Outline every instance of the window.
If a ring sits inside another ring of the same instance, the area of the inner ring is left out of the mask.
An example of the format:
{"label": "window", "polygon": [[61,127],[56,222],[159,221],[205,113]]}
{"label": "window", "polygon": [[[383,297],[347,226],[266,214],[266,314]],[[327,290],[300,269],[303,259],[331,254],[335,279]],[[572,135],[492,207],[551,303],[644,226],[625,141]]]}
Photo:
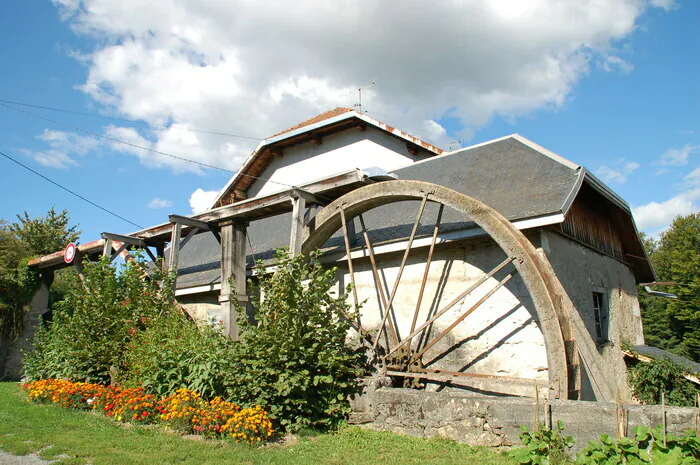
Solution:
{"label": "window", "polygon": [[609,312],[603,292],[592,292],[593,302],[593,309],[595,326],[596,340],[600,343],[608,342],[608,322]]}

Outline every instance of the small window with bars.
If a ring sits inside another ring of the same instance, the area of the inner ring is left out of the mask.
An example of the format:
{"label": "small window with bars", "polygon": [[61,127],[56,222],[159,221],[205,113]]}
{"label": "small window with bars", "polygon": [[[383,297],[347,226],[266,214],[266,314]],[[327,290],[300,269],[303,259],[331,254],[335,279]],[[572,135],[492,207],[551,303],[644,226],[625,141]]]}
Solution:
{"label": "small window with bars", "polygon": [[593,302],[593,309],[595,326],[596,338],[597,342],[603,343],[608,341],[608,323],[609,313],[604,294],[601,292],[592,292]]}

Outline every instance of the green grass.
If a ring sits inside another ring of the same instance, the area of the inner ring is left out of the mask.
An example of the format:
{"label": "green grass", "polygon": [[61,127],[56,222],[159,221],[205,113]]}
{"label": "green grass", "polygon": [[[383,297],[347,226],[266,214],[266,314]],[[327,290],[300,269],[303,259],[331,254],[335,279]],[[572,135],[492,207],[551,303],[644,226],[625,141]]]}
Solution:
{"label": "green grass", "polygon": [[63,455],[68,457],[57,462],[63,464],[176,464],[218,464],[225,463],[248,464],[358,464],[369,465],[377,463],[400,464],[441,464],[468,463],[505,465],[514,463],[505,454],[483,448],[475,448],[442,439],[426,440],[390,433],[368,431],[355,427],[346,427],[335,433],[314,435],[303,435],[297,444],[289,446],[275,445],[256,448],[227,441],[193,441],[157,428],[125,427],[105,417],[92,412],[66,410],[56,406],[29,404],[16,383],[0,383],[0,449],[18,455],[39,451],[43,458],[54,459]]}

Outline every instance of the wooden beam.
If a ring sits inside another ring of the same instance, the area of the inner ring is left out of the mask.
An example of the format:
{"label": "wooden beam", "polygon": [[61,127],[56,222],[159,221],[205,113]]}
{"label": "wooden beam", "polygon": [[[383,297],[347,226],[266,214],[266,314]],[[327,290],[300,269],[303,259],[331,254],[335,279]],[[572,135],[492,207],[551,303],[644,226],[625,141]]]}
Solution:
{"label": "wooden beam", "polygon": [[247,301],[246,284],[246,258],[247,224],[243,222],[231,222],[221,224],[221,289],[219,299],[222,315],[222,324],[227,335],[235,340],[239,339],[236,307],[245,305]]}
{"label": "wooden beam", "polygon": [[298,255],[301,251],[301,246],[303,242],[303,236],[305,224],[306,203],[306,199],[304,195],[300,195],[298,191],[293,191],[291,198],[292,198],[293,209],[290,236],[290,242],[289,249],[292,256]]}
{"label": "wooden beam", "polygon": [[104,242],[103,250],[102,255],[111,256],[112,248],[112,239],[105,239]]}
{"label": "wooden beam", "polygon": [[172,284],[173,290],[177,289],[176,288],[176,282],[177,278],[179,257],[181,232],[182,225],[179,223],[172,224],[172,229],[170,247],[170,254],[168,266],[169,272],[175,273]]}
{"label": "wooden beam", "polygon": [[147,245],[146,241],[141,238],[132,236],[103,232],[101,235],[102,238],[107,240],[118,241],[124,244],[130,245],[134,245],[140,247],[146,247]]}
{"label": "wooden beam", "polygon": [[328,204],[329,202],[320,198],[312,193],[301,189],[295,189],[289,194],[293,197],[297,196],[305,199],[307,204],[314,204],[324,206]]}
{"label": "wooden beam", "polygon": [[210,225],[206,222],[192,218],[173,214],[168,217],[170,223],[179,223],[182,225],[188,226],[193,228],[197,228],[201,230],[209,231],[211,229]]}

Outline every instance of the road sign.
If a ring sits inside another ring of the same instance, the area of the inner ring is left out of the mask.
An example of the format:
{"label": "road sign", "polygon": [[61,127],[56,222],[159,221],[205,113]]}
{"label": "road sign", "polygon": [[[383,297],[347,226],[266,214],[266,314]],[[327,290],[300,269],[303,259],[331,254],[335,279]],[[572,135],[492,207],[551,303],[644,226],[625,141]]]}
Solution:
{"label": "road sign", "polygon": [[74,243],[69,243],[66,247],[64,251],[64,261],[69,264],[73,261],[76,255],[77,251],[77,249]]}

